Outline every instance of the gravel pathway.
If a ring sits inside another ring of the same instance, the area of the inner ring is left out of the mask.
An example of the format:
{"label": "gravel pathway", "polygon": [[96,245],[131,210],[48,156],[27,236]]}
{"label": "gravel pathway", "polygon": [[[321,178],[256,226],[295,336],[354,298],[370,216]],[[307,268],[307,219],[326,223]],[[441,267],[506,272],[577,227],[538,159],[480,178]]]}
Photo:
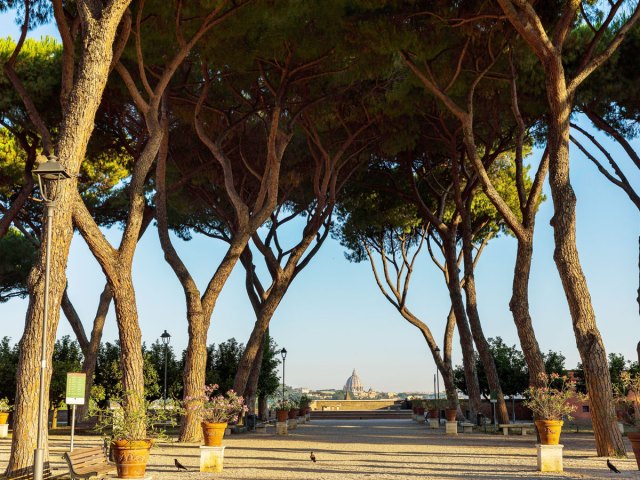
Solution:
{"label": "gravel pathway", "polygon": [[[152,450],[147,472],[154,480],[249,479],[269,480],[274,479],[322,480],[477,479],[497,480],[516,479],[553,479],[558,478],[583,479],[640,478],[640,473],[628,443],[629,458],[611,460],[623,472],[619,476],[608,471],[604,459],[596,457],[593,437],[588,434],[563,434],[561,440],[564,445],[564,472],[551,474],[536,472],[535,436],[474,433],[445,436],[442,430],[431,430],[408,420],[314,420],[293,430],[288,436],[276,436],[272,426],[267,434],[248,433],[231,435],[223,440],[226,447],[223,473],[199,473],[199,444],[162,443]],[[62,474],[65,469],[60,455],[68,448],[68,437],[52,436],[50,440],[52,466],[55,473]],[[8,439],[0,439],[0,471],[4,470],[8,457],[10,443]],[[77,436],[75,445],[79,447],[100,444],[100,439],[90,436]],[[190,472],[177,472],[173,464],[175,457],[188,468]],[[310,461],[310,451],[315,453],[317,463]]]}

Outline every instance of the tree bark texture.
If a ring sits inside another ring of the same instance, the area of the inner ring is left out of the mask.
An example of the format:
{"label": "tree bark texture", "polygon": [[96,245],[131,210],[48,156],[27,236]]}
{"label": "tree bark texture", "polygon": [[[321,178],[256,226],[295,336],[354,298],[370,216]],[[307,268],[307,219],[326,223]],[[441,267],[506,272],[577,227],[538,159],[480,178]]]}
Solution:
{"label": "tree bark texture", "polygon": [[464,281],[464,289],[466,300],[466,310],[474,341],[484,368],[490,390],[496,394],[497,398],[496,411],[499,423],[509,423],[509,416],[492,353],[483,331],[477,306],[477,298],[475,286],[472,234],[470,220],[470,199],[463,204],[462,212],[463,262],[465,272]]}
{"label": "tree bark texture", "polygon": [[258,416],[261,421],[265,421],[268,420],[268,398],[265,396],[261,395],[258,399]]}
{"label": "tree bark texture", "polygon": [[[110,284],[113,294],[114,304],[119,333],[120,347],[120,363],[122,374],[122,383],[125,414],[129,412],[144,411],[144,381],[141,332],[138,320],[138,315],[130,263],[121,266],[121,272],[118,279],[110,279]],[[134,426],[135,438],[146,438],[146,426],[140,418],[134,416]]]}
{"label": "tree bark texture", "polygon": [[[185,360],[185,368],[183,373],[184,399],[202,396],[205,383],[207,354],[206,348],[207,336],[210,320],[203,313],[199,295],[189,293],[187,297],[188,345]],[[188,406],[181,421],[179,442],[198,442],[202,440],[202,432],[199,416]]]}
{"label": "tree bark texture", "polygon": [[[20,344],[20,354],[17,372],[16,393],[11,454],[5,475],[10,478],[24,475],[32,471],[34,449],[37,437],[38,404],[40,359],[44,305],[44,283],[46,235],[41,237],[41,254],[28,279],[28,285],[30,293],[25,329]],[[53,350],[59,317],[60,304],[66,281],[66,262],[72,234],[70,212],[57,208],[51,224],[44,223],[43,233],[48,228],[53,228],[52,234],[49,302],[50,306],[47,332],[45,340],[47,351],[46,357],[45,408],[45,415],[48,411],[49,385],[52,371],[51,366]],[[43,430],[45,450],[45,465],[48,461],[47,436],[46,421]]]}
{"label": "tree bark texture", "polygon": [[446,257],[446,265],[449,275],[448,288],[460,339],[461,350],[463,357],[463,365],[466,385],[469,398],[469,408],[472,422],[475,423],[476,416],[479,411],[481,400],[480,390],[475,363],[473,339],[466,314],[460,286],[460,280],[458,271],[455,238],[455,234],[451,231],[450,234],[442,238]]}
{"label": "tree bark texture", "polygon": [[[112,47],[119,22],[131,0],[113,0],[98,19],[90,15],[83,1],[79,8],[84,11],[82,24],[83,30],[83,42],[81,50],[81,64],[71,92],[69,106],[64,110],[62,123],[59,130],[57,155],[72,177],[77,174],[85,154],[88,141],[93,129],[95,116],[106,82],[112,55]],[[23,473],[33,466],[33,448],[36,443],[38,382],[33,380],[39,377],[40,362],[39,353],[40,349],[44,298],[44,259],[45,243],[41,242],[42,248],[39,258],[30,275],[29,283],[30,297],[23,336],[20,343],[21,347],[17,378],[14,429],[11,454],[7,467],[7,476]],[[54,241],[51,249],[50,304],[51,318],[48,319],[47,358],[50,364],[59,320],[59,310],[66,277],[65,273],[70,243],[73,235],[71,220],[71,209],[65,207],[72,204],[72,194],[77,189],[76,180],[64,182],[60,188],[59,207],[51,226]],[[48,395],[51,370],[47,367],[47,381],[45,387],[45,399]]]}
{"label": "tree bark texture", "polygon": [[612,387],[606,351],[598,328],[586,280],[580,262],[576,242],[576,197],[570,182],[569,171],[569,119],[571,111],[571,99],[567,92],[561,58],[556,58],[554,66],[546,65],[546,79],[547,97],[550,109],[549,117],[548,145],[550,156],[549,181],[554,205],[554,214],[551,222],[554,232],[555,247],[554,258],[568,303],[577,344],[583,365],[586,383],[591,405],[592,421],[598,456],[613,456],[626,454],[622,436],[617,427],[612,394]]}
{"label": "tree bark texture", "polygon": [[[447,317],[447,321],[443,340],[444,350],[443,363],[445,368],[441,372],[443,376],[443,380],[445,387],[447,399],[450,405],[458,405],[458,393],[453,374],[452,353],[453,341],[453,337],[456,326],[456,318],[452,307]],[[449,375],[450,372],[451,378],[450,380],[445,378],[445,374]],[[451,387],[448,387],[449,383],[451,383]]]}
{"label": "tree bark texture", "polygon": [[[110,288],[107,283],[101,293],[97,310],[94,320],[89,344],[86,352],[83,351],[84,358],[82,368],[82,372],[86,374],[85,395],[85,400],[90,398],[94,375],[105,321],[113,296]],[[86,418],[88,410],[88,401],[83,405],[78,405],[76,413],[78,420],[82,421]]]}
{"label": "tree bark texture", "polygon": [[264,343],[265,335],[271,319],[288,288],[292,279],[290,276],[280,276],[271,288],[268,297],[263,303],[261,307],[252,331],[239,364],[233,387],[236,392],[240,395],[244,395],[247,388],[250,374],[259,350]]}
{"label": "tree bark texture", "polygon": [[512,295],[509,306],[513,316],[522,349],[529,372],[529,385],[542,387],[544,383],[539,375],[545,374],[545,366],[538,342],[535,336],[529,309],[528,290],[533,248],[531,239],[522,240],[518,239],[518,243],[512,288]]}
{"label": "tree bark texture", "polygon": [[249,410],[248,413],[255,413],[256,396],[261,369],[266,337],[267,337],[267,332],[266,332],[260,345],[252,366],[251,371],[248,378],[244,396],[245,398],[245,402],[248,406]]}

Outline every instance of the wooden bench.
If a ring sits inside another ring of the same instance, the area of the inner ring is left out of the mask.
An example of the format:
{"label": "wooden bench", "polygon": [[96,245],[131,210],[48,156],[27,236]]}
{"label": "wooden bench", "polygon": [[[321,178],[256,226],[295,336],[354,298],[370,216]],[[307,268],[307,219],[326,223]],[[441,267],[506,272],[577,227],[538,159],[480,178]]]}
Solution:
{"label": "wooden bench", "polygon": [[255,431],[258,433],[267,433],[267,427],[271,426],[275,426],[276,421],[277,420],[273,419],[271,420],[261,421],[255,424]]}
{"label": "wooden bench", "polygon": [[461,425],[463,429],[463,433],[472,433],[474,424],[472,423],[461,423]]}
{"label": "wooden bench", "polygon": [[71,452],[64,452],[64,458],[68,464],[71,480],[88,479],[91,477],[99,477],[117,470],[115,464],[109,462],[105,454],[103,447],[90,447],[88,448],[81,448],[75,449]]}
{"label": "wooden bench", "polygon": [[534,423],[513,423],[511,424],[499,424],[498,427],[503,430],[503,435],[507,436],[510,429],[520,429],[522,435],[527,435],[527,429],[534,429]]}

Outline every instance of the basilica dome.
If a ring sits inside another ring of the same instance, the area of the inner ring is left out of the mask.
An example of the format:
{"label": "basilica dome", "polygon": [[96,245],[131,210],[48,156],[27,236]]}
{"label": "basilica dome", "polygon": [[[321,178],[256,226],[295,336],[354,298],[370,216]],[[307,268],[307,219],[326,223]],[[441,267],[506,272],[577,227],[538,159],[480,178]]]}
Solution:
{"label": "basilica dome", "polygon": [[359,377],[356,373],[355,368],[352,374],[347,380],[344,387],[344,391],[347,392],[355,393],[355,394],[363,392],[364,388],[361,381]]}

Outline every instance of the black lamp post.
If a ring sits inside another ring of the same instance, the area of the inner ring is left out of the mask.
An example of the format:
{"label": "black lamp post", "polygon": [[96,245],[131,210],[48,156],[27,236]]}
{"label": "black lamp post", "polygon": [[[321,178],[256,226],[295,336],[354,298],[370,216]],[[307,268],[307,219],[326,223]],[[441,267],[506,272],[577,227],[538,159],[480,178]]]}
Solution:
{"label": "black lamp post", "polygon": [[[49,308],[50,253],[52,240],[52,224],[54,212],[57,204],[58,182],[65,179],[69,179],[70,175],[63,168],[55,155],[51,155],[45,162],[41,162],[33,172],[38,178],[40,193],[46,209],[46,232],[47,238],[45,246],[44,311],[42,323],[41,356],[38,414],[37,446],[34,452],[34,480],[43,480],[44,462],[43,433],[47,421],[45,417],[45,373],[47,365],[46,339],[47,335]],[[45,159],[41,155],[38,159]]]}
{"label": "black lamp post", "polygon": [[[440,405],[439,398],[440,394],[439,389],[439,370],[437,364],[436,365],[436,375],[437,395],[437,405],[439,412],[440,412]],[[438,356],[440,353],[440,349],[436,345],[436,347],[434,351]],[[440,417],[440,413],[439,414]]]}
{"label": "black lamp post", "polygon": [[283,379],[282,394],[282,398],[283,406],[284,408],[285,392],[285,361],[287,353],[287,351],[284,347],[280,352],[281,356],[282,356],[283,366]]}
{"label": "black lamp post", "polygon": [[170,342],[171,335],[165,329],[164,332],[161,336],[161,340],[164,345],[165,352],[164,379],[164,408],[166,411],[167,393],[167,374],[168,352],[168,346]]}

